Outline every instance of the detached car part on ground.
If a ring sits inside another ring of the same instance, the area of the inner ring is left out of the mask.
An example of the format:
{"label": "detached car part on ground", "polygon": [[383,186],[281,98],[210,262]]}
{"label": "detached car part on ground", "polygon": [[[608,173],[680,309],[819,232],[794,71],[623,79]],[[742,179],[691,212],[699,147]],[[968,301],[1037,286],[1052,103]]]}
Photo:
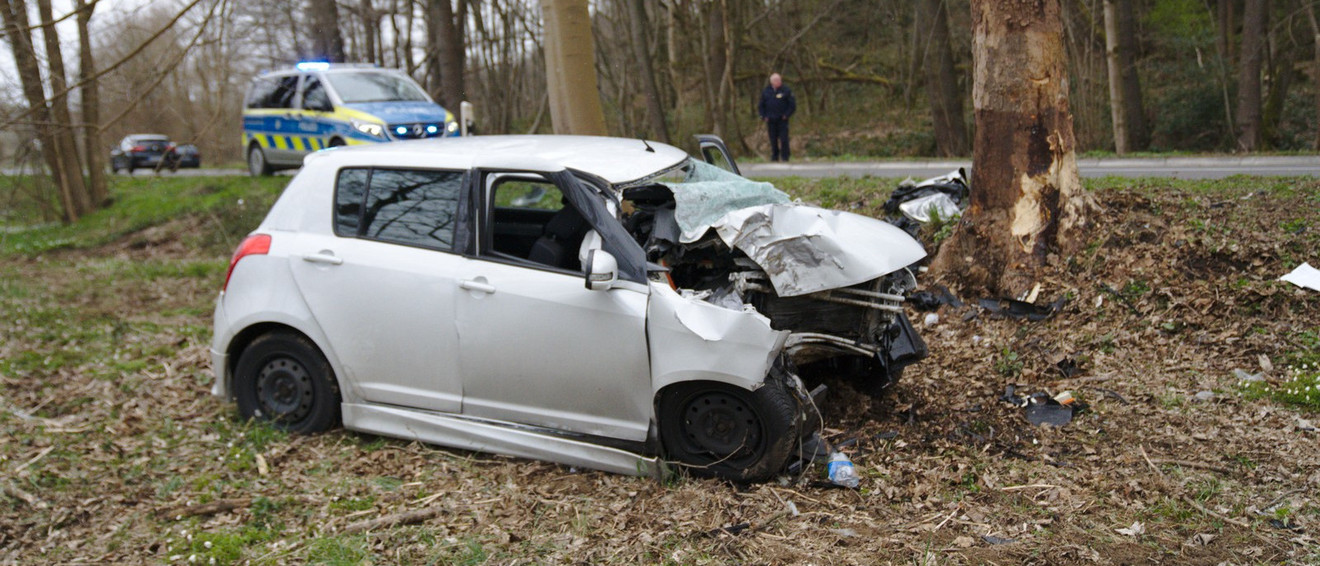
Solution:
{"label": "detached car part on ground", "polygon": [[[919,244],[893,226],[870,218],[790,203],[783,193],[693,160],[676,147],[636,140],[557,136],[489,136],[335,149],[312,154],[259,227],[237,249],[216,307],[212,356],[217,379],[213,393],[236,401],[242,417],[264,419],[293,432],[315,432],[341,423],[352,430],[631,474],[660,475],[666,462],[679,463],[694,473],[747,481],[769,479],[795,457],[809,456],[821,421],[797,368],[832,364],[853,369],[878,390],[925,349],[901,311],[903,296],[914,284],[907,267],[926,255]],[[729,168],[737,170],[721,143],[716,146]]]}

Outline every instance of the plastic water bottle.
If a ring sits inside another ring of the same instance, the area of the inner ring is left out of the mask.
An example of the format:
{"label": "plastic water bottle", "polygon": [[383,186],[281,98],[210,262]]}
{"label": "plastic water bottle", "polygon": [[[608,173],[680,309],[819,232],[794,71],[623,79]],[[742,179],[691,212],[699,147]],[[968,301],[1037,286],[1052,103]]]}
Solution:
{"label": "plastic water bottle", "polygon": [[828,476],[830,481],[834,484],[850,488],[857,488],[860,484],[860,479],[851,460],[844,454],[840,452],[835,452],[831,455],[828,465]]}

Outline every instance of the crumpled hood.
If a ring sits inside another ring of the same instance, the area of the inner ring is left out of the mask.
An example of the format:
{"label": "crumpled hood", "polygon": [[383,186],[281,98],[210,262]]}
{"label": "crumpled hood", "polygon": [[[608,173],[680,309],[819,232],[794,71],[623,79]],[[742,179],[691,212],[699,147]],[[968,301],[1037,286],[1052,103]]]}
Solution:
{"label": "crumpled hood", "polygon": [[388,125],[414,123],[445,123],[447,111],[438,104],[419,101],[391,101],[388,102],[352,103],[344,105],[349,108],[372,115],[382,120]]}
{"label": "crumpled hood", "polygon": [[904,231],[886,222],[852,213],[788,203],[763,205],[730,211],[710,226],[728,246],[742,250],[766,272],[779,297],[791,297],[863,283],[906,267],[927,256],[923,246]]}

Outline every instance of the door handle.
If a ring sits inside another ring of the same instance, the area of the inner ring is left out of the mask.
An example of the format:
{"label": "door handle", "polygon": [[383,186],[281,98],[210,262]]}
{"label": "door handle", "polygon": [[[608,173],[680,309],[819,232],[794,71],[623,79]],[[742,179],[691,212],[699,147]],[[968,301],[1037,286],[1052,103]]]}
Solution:
{"label": "door handle", "polygon": [[307,255],[302,257],[303,260],[310,263],[329,265],[339,265],[343,263],[343,259],[328,252],[323,252],[315,254]]}
{"label": "door handle", "polygon": [[483,281],[475,280],[464,280],[460,282],[460,287],[466,290],[475,291],[489,294],[493,294],[497,289],[492,285]]}

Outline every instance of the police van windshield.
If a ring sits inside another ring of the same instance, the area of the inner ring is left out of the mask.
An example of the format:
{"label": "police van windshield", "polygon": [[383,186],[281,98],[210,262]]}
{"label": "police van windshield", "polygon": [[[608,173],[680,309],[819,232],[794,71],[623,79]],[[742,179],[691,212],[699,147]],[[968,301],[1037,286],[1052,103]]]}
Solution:
{"label": "police van windshield", "polygon": [[396,101],[429,101],[424,92],[407,78],[387,73],[365,72],[361,73],[327,73],[326,77],[344,103],[358,103]]}

